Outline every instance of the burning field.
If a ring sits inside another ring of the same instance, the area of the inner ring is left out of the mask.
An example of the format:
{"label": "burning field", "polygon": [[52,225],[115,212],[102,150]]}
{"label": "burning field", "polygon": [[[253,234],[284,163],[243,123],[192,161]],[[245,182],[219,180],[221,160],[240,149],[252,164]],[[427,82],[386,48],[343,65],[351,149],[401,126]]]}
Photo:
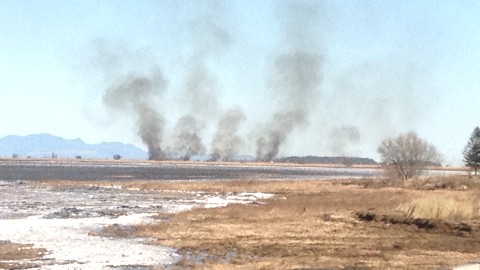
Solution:
{"label": "burning field", "polygon": [[[225,74],[214,70],[219,58],[230,56],[238,38],[234,30],[227,27],[226,6],[221,3],[205,3],[208,12],[194,11],[189,14],[186,34],[189,46],[189,52],[174,61],[182,64],[182,69],[172,74],[163,62],[152,56],[146,61],[132,61],[135,57],[127,52],[106,44],[98,44],[94,60],[99,66],[99,74],[103,75],[101,102],[114,118],[128,124],[148,151],[148,159],[153,160],[179,159],[189,160],[196,155],[208,155],[211,160],[230,161],[241,155],[254,153],[257,161],[270,162],[280,155],[284,147],[301,137],[293,138],[296,133],[304,131],[309,127],[322,92],[326,61],[321,35],[313,26],[322,26],[322,5],[309,1],[278,2],[278,30],[282,37],[270,54],[265,55],[265,68],[261,80],[265,81],[264,89],[238,89],[259,92],[260,96],[250,96],[251,104],[232,103],[227,105],[221,97],[230,91],[223,86]],[[335,155],[351,155],[350,147],[360,142],[360,133],[357,127],[341,123],[341,127],[331,127],[334,134],[325,146]],[[252,114],[252,108],[263,108],[267,111]],[[246,80],[240,76],[239,81]]]}
{"label": "burning field", "polygon": [[[458,143],[464,129],[476,121],[464,117],[461,122],[448,108],[473,109],[459,114],[473,116],[478,106],[462,104],[475,94],[451,97],[446,94],[476,92],[476,63],[468,63],[479,51],[468,51],[472,40],[466,23],[472,10],[426,5],[396,1],[342,1],[285,0],[281,1],[119,1],[82,3],[77,9],[59,2],[25,8],[13,5],[4,13],[12,18],[5,31],[9,47],[5,79],[4,91],[6,132],[25,133],[42,130],[87,138],[94,146],[80,139],[66,140],[43,133],[33,141],[8,135],[0,152],[0,269],[109,269],[114,270],[195,269],[444,269],[480,259],[480,181],[463,168],[450,168],[460,162],[456,154],[462,153],[466,164],[478,172],[480,135],[472,136],[463,152]],[[446,150],[445,167],[441,167],[441,152],[418,136],[415,130],[424,133]],[[452,76],[450,71],[474,78],[474,83]],[[379,164],[368,156],[380,158]],[[406,181],[393,180],[399,175]]]}
{"label": "burning field", "polygon": [[[387,181],[383,178],[372,179],[374,168],[348,168],[316,166],[283,166],[222,163],[224,171],[216,171],[205,164],[181,163],[174,164],[86,162],[74,165],[70,163],[62,164],[58,162],[49,164],[29,163],[36,168],[37,181],[33,181],[22,174],[15,174],[15,164],[3,165],[2,173],[18,180],[1,180],[0,253],[0,267],[6,269],[437,269],[476,260],[480,247],[478,239],[480,211],[478,192],[480,182],[476,179],[459,176],[434,176],[400,183]],[[64,170],[72,172],[70,179],[49,178]],[[73,176],[86,174],[82,169],[86,168],[97,173],[83,178]],[[205,179],[198,175],[211,175]],[[179,180],[164,180],[169,177]]]}

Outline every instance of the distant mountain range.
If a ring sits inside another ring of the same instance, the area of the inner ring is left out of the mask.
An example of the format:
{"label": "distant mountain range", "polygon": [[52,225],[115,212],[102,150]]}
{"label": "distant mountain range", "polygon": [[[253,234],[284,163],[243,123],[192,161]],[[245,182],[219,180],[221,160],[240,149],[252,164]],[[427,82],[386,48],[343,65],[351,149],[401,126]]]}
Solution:
{"label": "distant mountain range", "polygon": [[77,158],[75,157],[90,158],[111,159],[115,155],[119,155],[124,159],[146,159],[148,156],[145,151],[131,144],[127,144],[116,142],[105,142],[97,144],[88,144],[80,139],[69,140],[49,134],[33,134],[35,135],[20,136],[12,135],[4,137],[0,139],[0,157],[10,157],[14,156],[23,157],[42,158],[55,156],[61,158]]}
{"label": "distant mountain range", "polygon": [[[104,142],[97,144],[88,144],[78,138],[77,139],[69,140],[49,134],[33,134],[35,135],[20,136],[12,135],[0,138],[0,157],[16,157],[23,158],[27,157],[38,158],[49,158],[53,157],[64,158],[74,158],[78,157],[85,158],[112,159],[114,155],[120,155],[122,159],[136,159],[145,160],[148,156],[147,152],[131,144],[126,144],[118,142]],[[370,158],[348,157],[330,157],[308,156],[299,157],[297,156],[292,156],[275,159],[273,162],[309,164],[317,163],[342,164],[346,165],[357,164],[376,164],[376,162]],[[191,161],[206,161],[211,159],[211,155],[204,154],[191,156]],[[254,161],[255,157],[248,155],[238,155],[232,160],[239,161]],[[172,153],[166,153],[167,159],[181,160],[183,155]]]}

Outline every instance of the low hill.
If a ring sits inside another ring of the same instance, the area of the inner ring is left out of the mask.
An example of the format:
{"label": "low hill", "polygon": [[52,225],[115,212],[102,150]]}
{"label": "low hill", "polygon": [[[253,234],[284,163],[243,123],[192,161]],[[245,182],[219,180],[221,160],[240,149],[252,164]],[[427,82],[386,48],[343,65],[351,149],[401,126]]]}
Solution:
{"label": "low hill", "polygon": [[144,159],[148,156],[146,152],[139,148],[131,144],[127,144],[116,142],[104,142],[97,144],[88,144],[78,138],[77,139],[69,140],[49,134],[33,134],[35,135],[20,136],[12,135],[4,137],[0,139],[0,157],[11,157],[15,155],[19,157],[27,157],[40,158],[56,156],[62,158],[74,158],[78,156],[85,158],[101,158],[99,159],[111,158],[115,155],[119,155],[123,158],[130,159]]}

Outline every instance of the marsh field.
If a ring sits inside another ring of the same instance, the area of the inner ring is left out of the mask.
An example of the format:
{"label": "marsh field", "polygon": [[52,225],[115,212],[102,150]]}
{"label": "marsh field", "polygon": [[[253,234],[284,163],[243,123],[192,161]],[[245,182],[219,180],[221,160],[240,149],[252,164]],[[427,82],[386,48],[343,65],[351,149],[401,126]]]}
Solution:
{"label": "marsh field", "polygon": [[[428,176],[401,182],[382,177],[380,168],[360,167],[255,164],[227,164],[217,165],[186,163],[145,163],[115,162],[2,161],[1,202],[0,269],[445,269],[480,259],[480,182],[478,178],[466,176],[464,171],[450,169],[428,171]],[[69,173],[71,177],[58,177]]]}

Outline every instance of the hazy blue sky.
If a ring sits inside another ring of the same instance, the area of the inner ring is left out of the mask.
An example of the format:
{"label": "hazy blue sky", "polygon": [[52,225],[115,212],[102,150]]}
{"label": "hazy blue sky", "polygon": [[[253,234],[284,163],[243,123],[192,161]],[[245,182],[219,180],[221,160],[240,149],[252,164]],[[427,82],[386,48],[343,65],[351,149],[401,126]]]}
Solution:
{"label": "hazy blue sky", "polygon": [[[321,55],[321,82],[306,102],[309,108],[305,123],[295,127],[280,150],[280,155],[359,155],[378,159],[376,149],[383,138],[412,130],[438,147],[447,164],[460,164],[462,150],[475,126],[480,124],[480,2],[476,0],[466,1],[370,1],[366,0],[320,1],[177,1],[65,1],[61,0],[29,1],[0,0],[0,136],[15,134],[49,133],[71,139],[79,137],[88,142],[119,141],[133,143],[144,148],[136,133],[133,118],[123,113],[109,110],[101,103],[104,92],[120,74],[143,74],[153,68],[161,69],[166,81],[164,93],[154,101],[165,120],[164,143],[168,148],[178,118],[187,112],[208,111],[203,118],[201,136],[208,149],[215,131],[218,114],[232,107],[241,108],[246,115],[240,131],[245,141],[241,152],[254,155],[257,128],[272,120],[272,115],[293,98],[277,91],[273,73],[275,60],[280,55],[292,50],[306,50]],[[194,61],[200,61],[208,75],[207,99],[214,100],[200,105],[191,103],[191,97],[185,92],[185,79]]]}

